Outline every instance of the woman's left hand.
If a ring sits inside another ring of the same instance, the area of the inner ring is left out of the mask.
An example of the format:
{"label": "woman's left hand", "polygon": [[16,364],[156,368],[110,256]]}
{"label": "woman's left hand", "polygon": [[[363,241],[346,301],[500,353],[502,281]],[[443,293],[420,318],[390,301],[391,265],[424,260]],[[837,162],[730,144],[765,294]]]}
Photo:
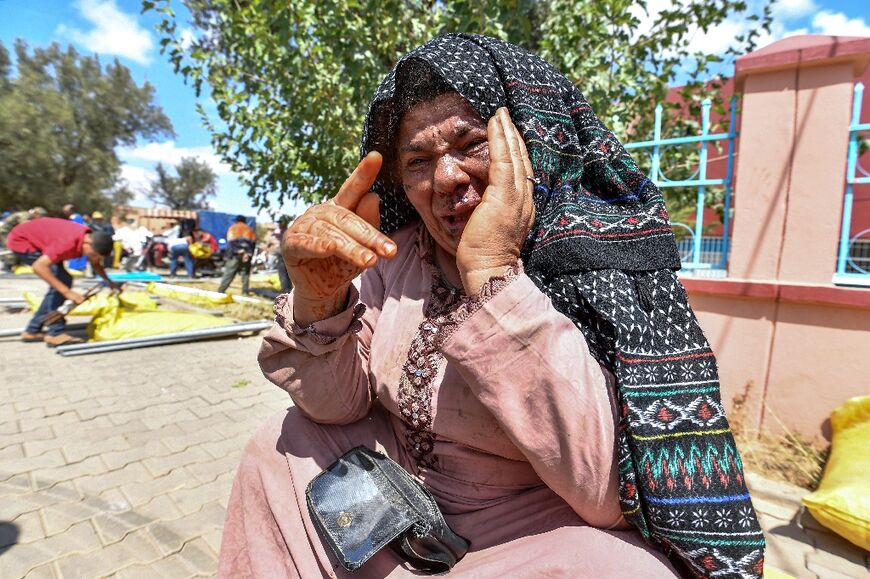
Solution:
{"label": "woman's left hand", "polygon": [[507,268],[517,263],[524,242],[534,222],[533,183],[526,177],[533,176],[532,166],[522,137],[510,118],[507,108],[501,107],[488,122],[488,136],[490,160],[489,181],[481,202],[474,210],[462,234],[456,253],[456,263],[467,295],[476,295],[482,285],[494,276],[503,275]]}

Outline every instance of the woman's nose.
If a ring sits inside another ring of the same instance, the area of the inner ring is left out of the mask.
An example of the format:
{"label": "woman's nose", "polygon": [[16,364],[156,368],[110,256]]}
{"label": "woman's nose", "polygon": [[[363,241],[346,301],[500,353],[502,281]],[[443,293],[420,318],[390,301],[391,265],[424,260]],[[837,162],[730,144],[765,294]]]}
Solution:
{"label": "woman's nose", "polygon": [[434,177],[434,191],[438,193],[450,194],[455,191],[458,186],[467,186],[470,182],[470,177],[461,163],[450,154],[442,156],[437,160]]}

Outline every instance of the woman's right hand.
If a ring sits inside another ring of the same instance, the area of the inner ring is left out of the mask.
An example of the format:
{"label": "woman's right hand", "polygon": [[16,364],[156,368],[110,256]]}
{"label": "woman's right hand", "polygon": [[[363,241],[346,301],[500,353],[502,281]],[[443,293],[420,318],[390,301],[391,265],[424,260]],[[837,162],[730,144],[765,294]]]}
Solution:
{"label": "woman's right hand", "polygon": [[378,257],[391,258],[396,254],[396,244],[380,231],[379,200],[376,194],[370,191],[381,167],[382,157],[378,152],[371,152],[362,160],[332,200],[311,207],[290,226],[283,240],[283,257],[294,288],[294,317],[297,324],[306,325],[339,313],[346,306],[347,294],[351,281],[363,271],[376,263]]}

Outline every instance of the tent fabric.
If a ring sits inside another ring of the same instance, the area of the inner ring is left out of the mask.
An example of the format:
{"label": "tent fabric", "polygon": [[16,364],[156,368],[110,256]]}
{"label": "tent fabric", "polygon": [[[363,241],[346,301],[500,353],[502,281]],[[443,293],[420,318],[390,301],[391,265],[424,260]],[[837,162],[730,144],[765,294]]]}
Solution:
{"label": "tent fabric", "polygon": [[200,313],[171,311],[135,311],[122,307],[117,297],[108,295],[107,303],[92,319],[86,328],[91,341],[106,341],[144,337],[230,325],[233,320]]}
{"label": "tent fabric", "polygon": [[[157,302],[145,291],[127,291],[119,295],[120,306],[132,311],[157,311]],[[83,303],[75,307],[68,315],[77,316],[89,316],[96,315],[102,309],[110,305],[110,294],[97,294]],[[31,311],[35,312],[39,308],[43,297],[33,292],[24,292],[23,296]]]}
{"label": "tent fabric", "polygon": [[160,284],[152,282],[147,285],[147,291],[153,294],[160,296],[178,300],[192,305],[208,307],[216,307],[234,302],[234,298],[231,294],[227,294],[216,292],[197,290],[190,288],[174,286],[167,284]]}

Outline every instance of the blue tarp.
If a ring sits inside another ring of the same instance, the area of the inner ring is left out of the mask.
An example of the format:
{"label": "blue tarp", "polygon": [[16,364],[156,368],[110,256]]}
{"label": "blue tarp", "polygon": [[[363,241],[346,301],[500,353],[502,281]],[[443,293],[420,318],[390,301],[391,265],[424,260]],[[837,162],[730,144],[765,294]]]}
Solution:
{"label": "blue tarp", "polygon": [[162,281],[162,276],[152,272],[128,272],[124,273],[112,273],[108,274],[109,278],[113,281],[125,282],[126,281]]}
{"label": "blue tarp", "polygon": [[[226,243],[226,234],[229,228],[235,221],[238,214],[225,213],[212,211],[198,211],[198,227],[212,234],[218,241],[219,246],[221,250],[225,249]],[[256,221],[255,217],[246,216],[246,221],[249,226],[256,231]]]}

